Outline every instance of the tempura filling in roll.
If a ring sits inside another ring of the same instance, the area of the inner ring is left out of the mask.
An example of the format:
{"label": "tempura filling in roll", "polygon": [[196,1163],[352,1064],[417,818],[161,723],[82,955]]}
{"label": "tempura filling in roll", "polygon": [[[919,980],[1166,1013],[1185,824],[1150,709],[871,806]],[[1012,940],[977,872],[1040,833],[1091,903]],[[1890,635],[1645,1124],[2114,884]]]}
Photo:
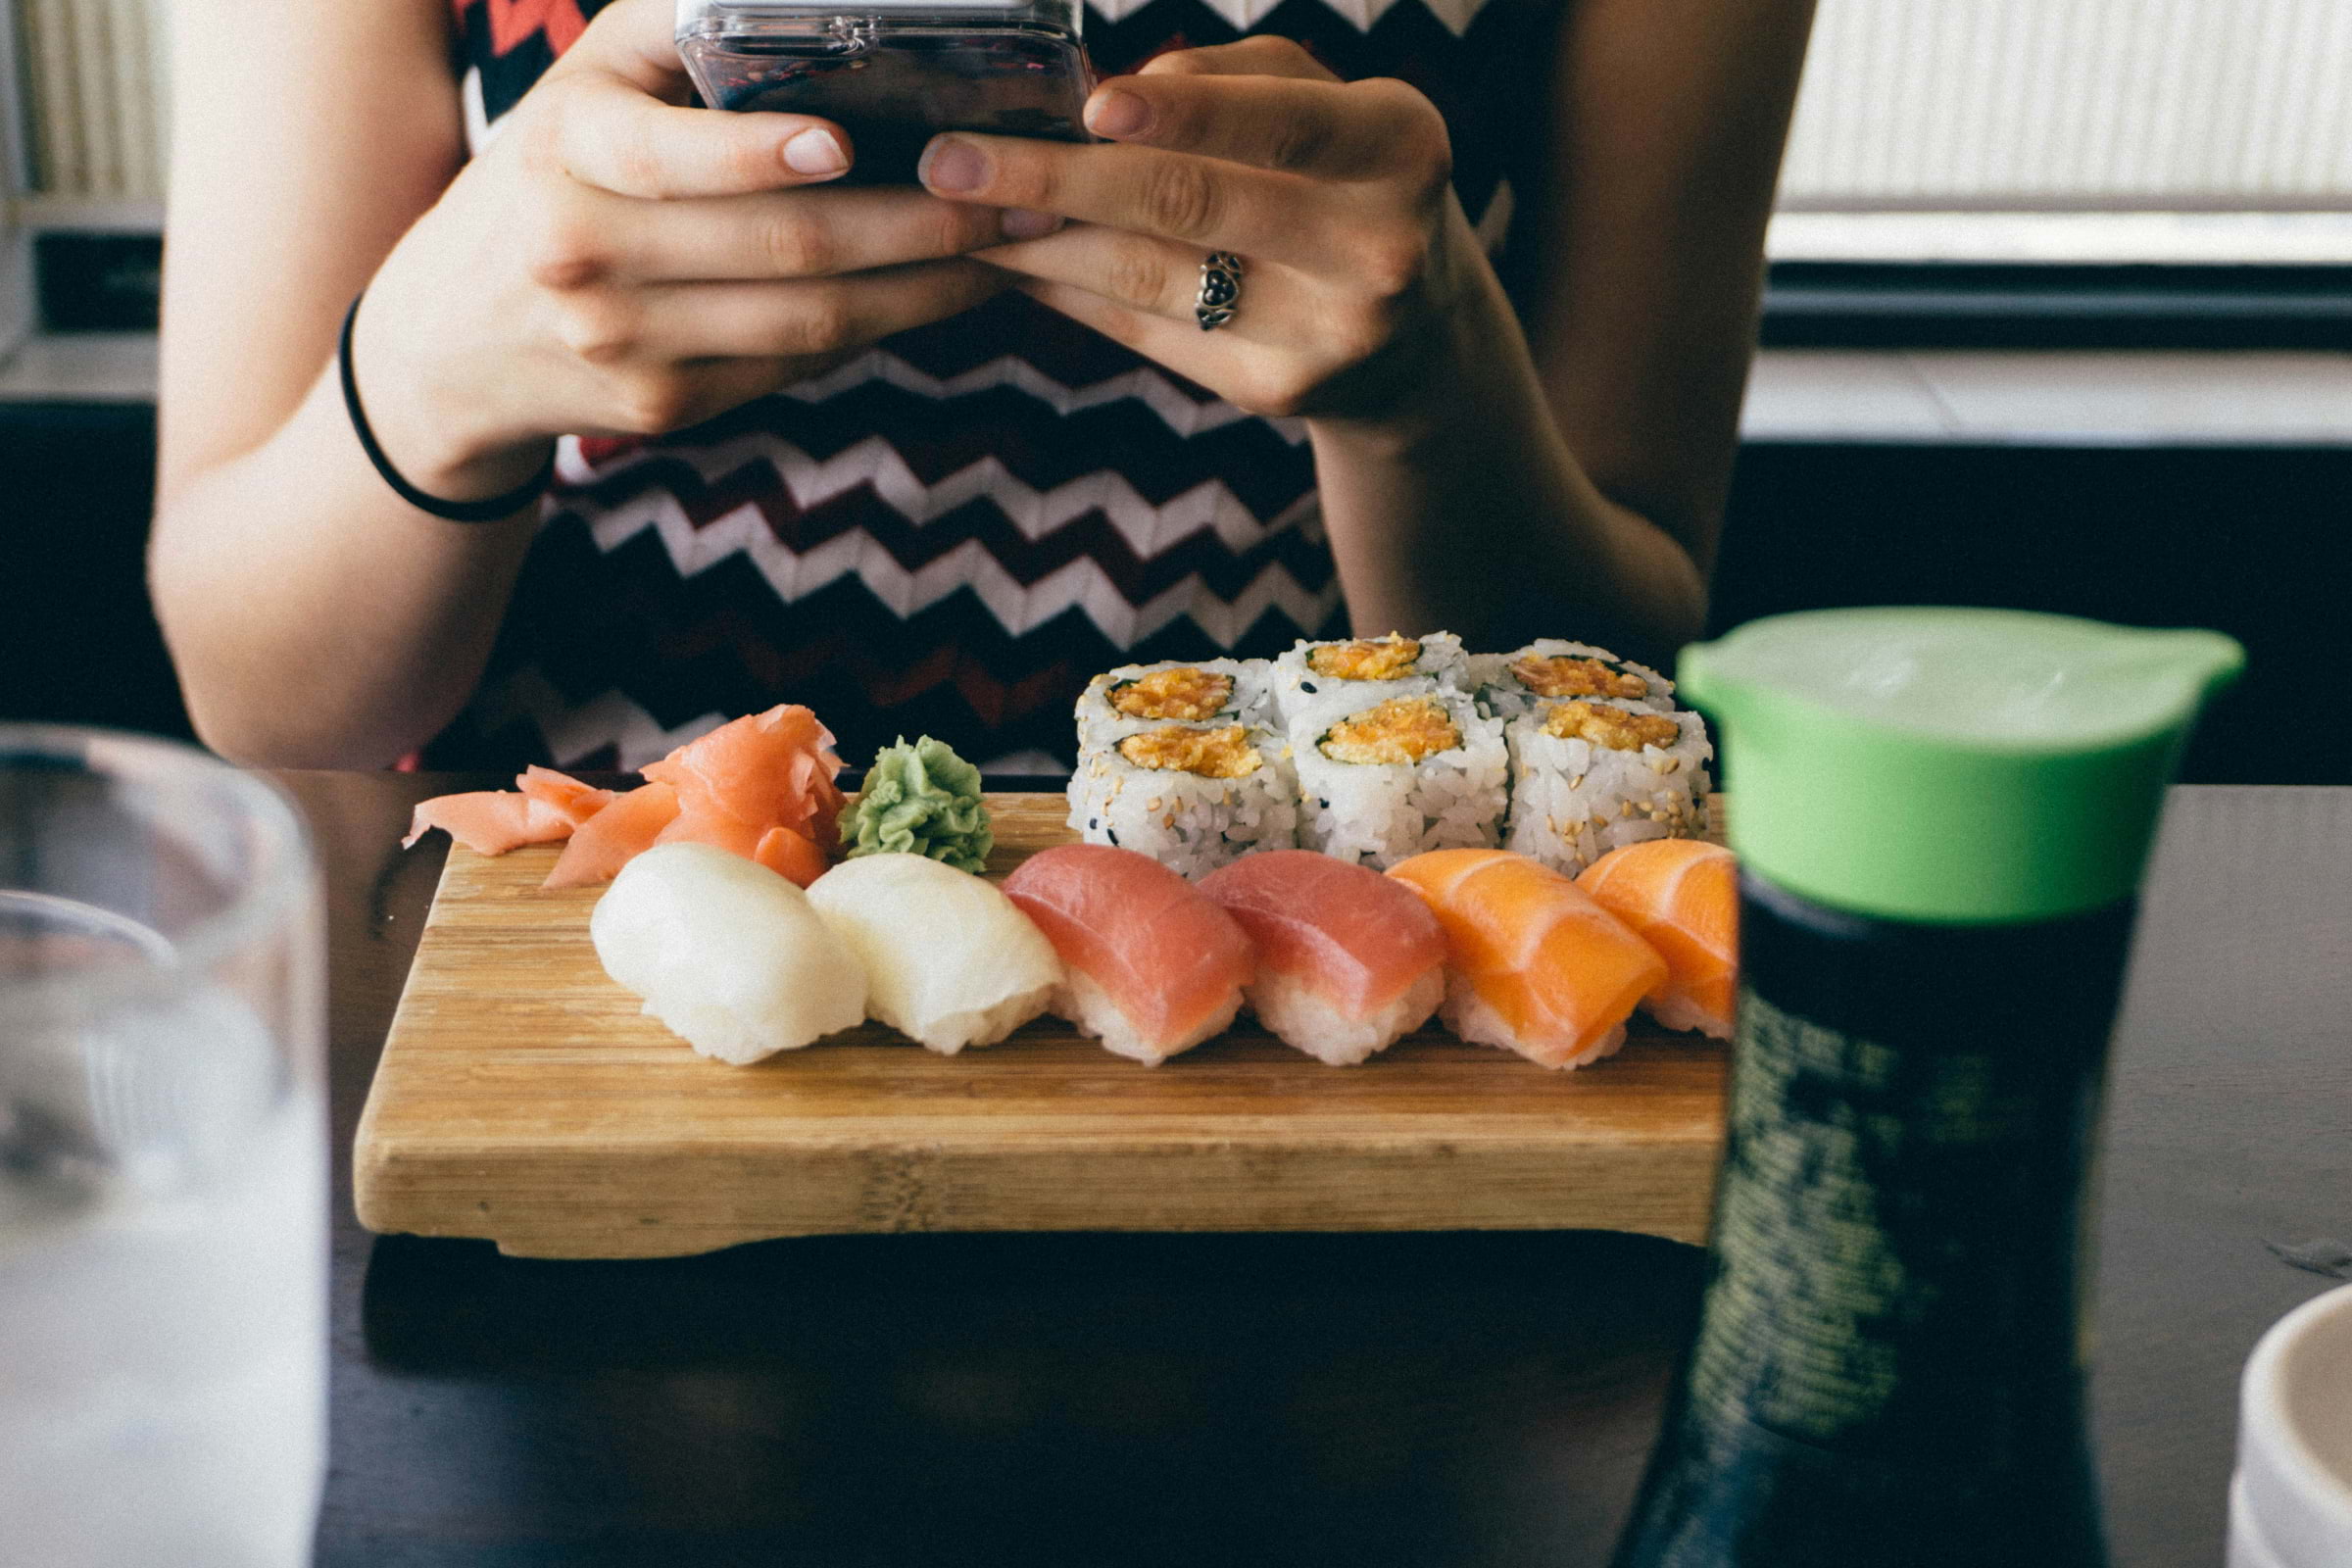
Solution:
{"label": "tempura filling in roll", "polygon": [[1364,765],[1410,765],[1461,745],[1461,729],[1438,700],[1426,696],[1391,699],[1333,724],[1317,743],[1323,755],[1337,762]]}
{"label": "tempura filling in roll", "polygon": [[1597,660],[1565,656],[1527,655],[1508,664],[1510,674],[1535,695],[1547,699],[1600,697],[1640,700],[1648,696],[1648,682],[1640,676]]}
{"label": "tempura filling in roll", "polygon": [[1118,754],[1135,766],[1153,770],[1180,771],[1217,780],[1247,777],[1264,765],[1261,754],[1250,744],[1245,726],[1233,725],[1213,730],[1171,726],[1127,737],[1117,744]]}
{"label": "tempura filling in roll", "polygon": [[1366,681],[1394,680],[1412,674],[1422,656],[1422,643],[1393,634],[1388,638],[1324,644],[1308,649],[1304,660],[1312,673],[1331,679]]}
{"label": "tempura filling in roll", "polygon": [[1157,671],[1111,687],[1107,698],[1112,708],[1122,714],[1140,719],[1204,722],[1226,710],[1232,701],[1235,683],[1231,676],[1187,665]]}
{"label": "tempura filling in roll", "polygon": [[1544,711],[1544,732],[1563,740],[1581,739],[1592,745],[1618,751],[1638,751],[1647,747],[1671,748],[1681,739],[1681,728],[1673,718],[1655,714],[1636,713],[1602,704],[1572,701],[1555,705]]}

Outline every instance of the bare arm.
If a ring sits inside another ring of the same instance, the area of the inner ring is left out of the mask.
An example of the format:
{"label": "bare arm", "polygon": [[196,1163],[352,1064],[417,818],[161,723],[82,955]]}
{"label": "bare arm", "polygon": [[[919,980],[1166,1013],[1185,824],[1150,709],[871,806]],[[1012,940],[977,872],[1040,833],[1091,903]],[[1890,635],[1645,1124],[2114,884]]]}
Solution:
{"label": "bare arm", "polygon": [[439,0],[321,6],[299,0],[184,2],[174,16],[175,115],[164,322],[157,516],[150,564],[156,601],[200,735],[225,755],[281,763],[384,763],[448,717],[478,670],[529,534],[521,523],[471,528],[440,521],[401,504],[364,461],[325,370],[342,309],[457,172],[464,149],[458,95],[446,66],[447,26]]}
{"label": "bare arm", "polygon": [[400,502],[366,461],[347,420],[331,360],[342,311],[365,284],[354,358],[370,421],[396,467],[426,493],[457,501],[502,494],[536,469],[558,432],[653,434],[690,424],[838,361],[878,337],[967,309],[1004,280],[961,254],[1005,238],[1004,216],[903,190],[823,188],[853,155],[837,128],[800,116],[691,111],[671,39],[671,0],[616,0],[510,117],[483,157],[465,163],[458,90],[449,74],[445,0],[176,0],[174,159],[165,308],[161,469],[149,569],[156,603],[199,734],[228,757],[276,765],[378,765],[421,744],[458,710],[478,679],[532,531],[530,513],[495,524],[451,523]]}
{"label": "bare arm", "polygon": [[1813,0],[1579,0],[1562,30],[1553,204],[1520,239],[1553,261],[1526,339],[1511,327],[1496,291],[1485,309],[1459,316],[1458,370],[1431,378],[1443,399],[1403,420],[1325,421],[1314,425],[1327,513],[1358,627],[1451,625],[1511,641],[1538,634],[1586,636],[1661,660],[1700,631],[1753,340],[1764,234],[1809,27]]}
{"label": "bare arm", "polygon": [[[955,134],[935,143],[925,179],[956,198],[1042,208],[1080,220],[1058,234],[986,254],[1025,277],[1028,292],[1255,412],[1306,416],[1334,555],[1359,631],[1453,629],[1489,647],[1565,631],[1658,659],[1698,631],[1752,335],[1761,243],[1810,17],[1811,0],[1571,0],[1558,69],[1554,207],[1522,238],[1549,262],[1536,331],[1524,331],[1450,191],[1446,127],[1427,99],[1396,81],[1341,82],[1298,46],[1271,36],[1164,56],[1097,91],[1088,123],[1115,145],[1078,148]],[[1202,250],[1231,249],[1249,262],[1240,304],[1229,324],[1203,334],[1191,318]],[[984,156],[940,156],[961,142]],[[1104,116],[1120,97],[1145,103]]]}

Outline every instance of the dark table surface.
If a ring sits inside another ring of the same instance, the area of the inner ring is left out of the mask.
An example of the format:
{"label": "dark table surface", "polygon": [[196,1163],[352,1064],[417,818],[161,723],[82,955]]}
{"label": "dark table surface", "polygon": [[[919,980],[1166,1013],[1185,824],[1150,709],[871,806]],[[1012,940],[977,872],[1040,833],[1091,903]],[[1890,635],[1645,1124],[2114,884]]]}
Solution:
{"label": "dark table surface", "polygon": [[[500,781],[460,775],[280,774],[316,824],[330,885],[332,1098],[336,1133],[331,1467],[317,1559],[325,1568],[501,1568],[567,1564],[1312,1564],[1576,1568],[1604,1562],[1646,1453],[1673,1360],[1692,1324],[1703,1255],[1674,1243],[1604,1233],[1276,1236],[891,1236],[776,1241],[699,1258],[628,1264],[504,1259],[487,1244],[369,1236],[350,1211],[349,1144],[443,858],[438,840],[403,855],[396,843],[416,799]],[[2205,788],[2176,791],[2150,884],[2112,1075],[2098,1232],[2094,1403],[2118,1568],[2218,1568],[2239,1366],[2264,1327],[2333,1281],[2287,1265],[2265,1244],[2352,1239],[2352,789]]]}

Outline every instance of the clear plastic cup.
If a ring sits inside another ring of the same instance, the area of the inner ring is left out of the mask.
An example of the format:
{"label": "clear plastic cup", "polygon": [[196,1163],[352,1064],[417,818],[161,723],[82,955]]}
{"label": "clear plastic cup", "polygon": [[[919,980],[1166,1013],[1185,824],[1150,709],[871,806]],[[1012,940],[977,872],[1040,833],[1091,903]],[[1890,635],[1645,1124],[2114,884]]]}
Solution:
{"label": "clear plastic cup", "polygon": [[284,1568],[309,1562],[323,1473],[327,1180],[322,1061],[324,935],[317,866],[300,813],[270,785],[185,747],[127,735],[0,724],[0,1559],[56,1568]]}

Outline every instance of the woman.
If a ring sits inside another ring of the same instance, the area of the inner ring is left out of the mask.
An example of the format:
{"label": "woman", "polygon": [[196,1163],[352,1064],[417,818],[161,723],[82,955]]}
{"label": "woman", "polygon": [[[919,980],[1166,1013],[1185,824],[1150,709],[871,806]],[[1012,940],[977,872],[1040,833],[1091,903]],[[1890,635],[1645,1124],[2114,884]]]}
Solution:
{"label": "woman", "polygon": [[[898,732],[931,731],[979,760],[1067,758],[1070,700],[1092,671],[1133,659],[1269,653],[1345,615],[1359,633],[1453,628],[1474,648],[1566,634],[1659,658],[1698,630],[1752,334],[1763,232],[1812,6],[1803,0],[1178,0],[1089,17],[1088,45],[1106,79],[1087,105],[1098,146],[955,134],[930,145],[919,188],[837,184],[857,150],[822,121],[687,108],[669,0],[246,0],[182,9],[174,38],[175,113],[153,590],[199,733],[225,756],[278,765],[376,766],[416,753],[447,765],[638,764],[719,718],[787,699],[815,706],[856,762]],[[1243,259],[1232,318],[1207,331],[1196,319],[1205,257]],[[360,291],[347,355],[367,454],[337,374],[338,328]],[[511,516],[453,522],[427,509],[505,496]]]}

